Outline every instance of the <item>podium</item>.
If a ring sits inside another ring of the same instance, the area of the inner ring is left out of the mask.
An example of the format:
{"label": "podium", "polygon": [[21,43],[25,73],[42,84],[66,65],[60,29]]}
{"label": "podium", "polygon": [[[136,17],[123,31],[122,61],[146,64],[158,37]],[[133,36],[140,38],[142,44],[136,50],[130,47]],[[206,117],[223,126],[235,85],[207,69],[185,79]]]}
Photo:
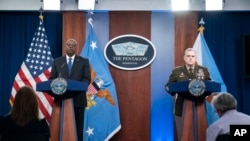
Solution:
{"label": "podium", "polygon": [[[194,79],[195,80],[188,80],[177,82],[175,82],[168,84],[166,88],[167,92],[168,92],[173,95],[173,94],[177,93],[182,97],[186,99],[194,100],[195,101],[204,100],[204,98],[214,92],[218,92],[221,91],[221,87],[220,83],[219,83],[212,81],[208,80],[206,81],[202,80],[198,80]],[[193,91],[197,90],[197,93],[191,94],[192,92],[189,91]],[[203,91],[203,94],[202,92],[199,94],[199,89],[201,89],[200,91]],[[203,87],[205,88],[202,88]]]}
{"label": "podium", "polygon": [[[181,123],[181,132],[179,137],[180,137],[179,141],[205,141],[206,139],[206,129],[208,125],[207,126],[206,112],[206,108],[205,101],[207,96],[214,92],[218,92],[222,90],[221,89],[220,83],[208,80],[199,80],[196,79],[192,80],[188,80],[170,83],[166,86],[166,91],[171,94],[173,95],[177,93],[180,97],[184,98],[183,109]],[[175,140],[179,140],[177,138],[177,131],[176,131],[175,132]]]}
{"label": "podium", "polygon": [[85,82],[78,81],[67,79],[60,78],[56,78],[56,79],[46,81],[38,83],[36,86],[36,90],[38,91],[45,92],[54,97],[54,102],[50,123],[50,129],[51,141],[77,141],[77,135],[75,123],[74,108],[73,103],[73,99],[72,99],[75,93],[84,92],[87,90],[88,84]]}

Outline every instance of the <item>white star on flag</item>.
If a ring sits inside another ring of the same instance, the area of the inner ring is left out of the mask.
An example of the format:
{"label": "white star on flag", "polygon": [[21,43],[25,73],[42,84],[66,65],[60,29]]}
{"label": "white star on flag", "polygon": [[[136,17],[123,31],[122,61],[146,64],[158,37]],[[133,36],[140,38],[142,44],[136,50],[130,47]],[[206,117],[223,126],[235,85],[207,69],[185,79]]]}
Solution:
{"label": "white star on flag", "polygon": [[88,134],[88,136],[93,135],[94,135],[93,130],[95,129],[88,127],[88,130],[86,131]]}
{"label": "white star on flag", "polygon": [[96,48],[97,48],[96,42],[92,41],[90,46],[91,46],[93,50]]}

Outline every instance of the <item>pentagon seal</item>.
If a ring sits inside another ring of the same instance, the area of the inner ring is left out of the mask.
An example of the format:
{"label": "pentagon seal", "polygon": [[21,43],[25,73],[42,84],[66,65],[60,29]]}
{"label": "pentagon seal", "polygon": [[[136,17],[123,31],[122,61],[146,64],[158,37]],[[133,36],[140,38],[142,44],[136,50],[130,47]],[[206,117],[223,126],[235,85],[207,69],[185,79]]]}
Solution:
{"label": "pentagon seal", "polygon": [[65,93],[67,89],[67,81],[63,78],[57,78],[53,80],[51,84],[51,89],[53,93],[57,95],[61,95]]}
{"label": "pentagon seal", "polygon": [[197,97],[203,95],[204,91],[205,93],[206,86],[205,88],[205,84],[202,80],[194,79],[190,81],[188,87],[188,91],[189,89],[190,94]]}

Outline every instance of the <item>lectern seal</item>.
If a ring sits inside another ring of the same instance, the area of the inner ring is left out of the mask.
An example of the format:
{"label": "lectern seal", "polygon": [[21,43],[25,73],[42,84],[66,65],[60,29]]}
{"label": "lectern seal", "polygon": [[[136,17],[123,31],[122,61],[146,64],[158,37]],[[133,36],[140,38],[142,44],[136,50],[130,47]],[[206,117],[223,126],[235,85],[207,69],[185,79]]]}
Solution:
{"label": "lectern seal", "polygon": [[54,94],[59,95],[64,94],[66,92],[67,88],[68,84],[67,86],[67,81],[63,78],[57,78],[53,80],[51,84],[51,90]]}
{"label": "lectern seal", "polygon": [[204,95],[202,94],[204,93],[206,88],[205,85],[205,84],[202,80],[198,79],[194,79],[190,81],[188,87],[188,89],[191,95],[199,97],[198,96]]}

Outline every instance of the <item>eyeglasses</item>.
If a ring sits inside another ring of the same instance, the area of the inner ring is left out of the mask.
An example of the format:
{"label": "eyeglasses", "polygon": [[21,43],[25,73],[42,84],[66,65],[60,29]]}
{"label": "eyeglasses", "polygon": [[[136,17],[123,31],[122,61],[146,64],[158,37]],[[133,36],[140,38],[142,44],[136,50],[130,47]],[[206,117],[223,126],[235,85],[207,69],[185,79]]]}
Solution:
{"label": "eyeglasses", "polygon": [[71,44],[67,43],[67,45],[66,43],[67,47],[76,47],[76,44]]}

